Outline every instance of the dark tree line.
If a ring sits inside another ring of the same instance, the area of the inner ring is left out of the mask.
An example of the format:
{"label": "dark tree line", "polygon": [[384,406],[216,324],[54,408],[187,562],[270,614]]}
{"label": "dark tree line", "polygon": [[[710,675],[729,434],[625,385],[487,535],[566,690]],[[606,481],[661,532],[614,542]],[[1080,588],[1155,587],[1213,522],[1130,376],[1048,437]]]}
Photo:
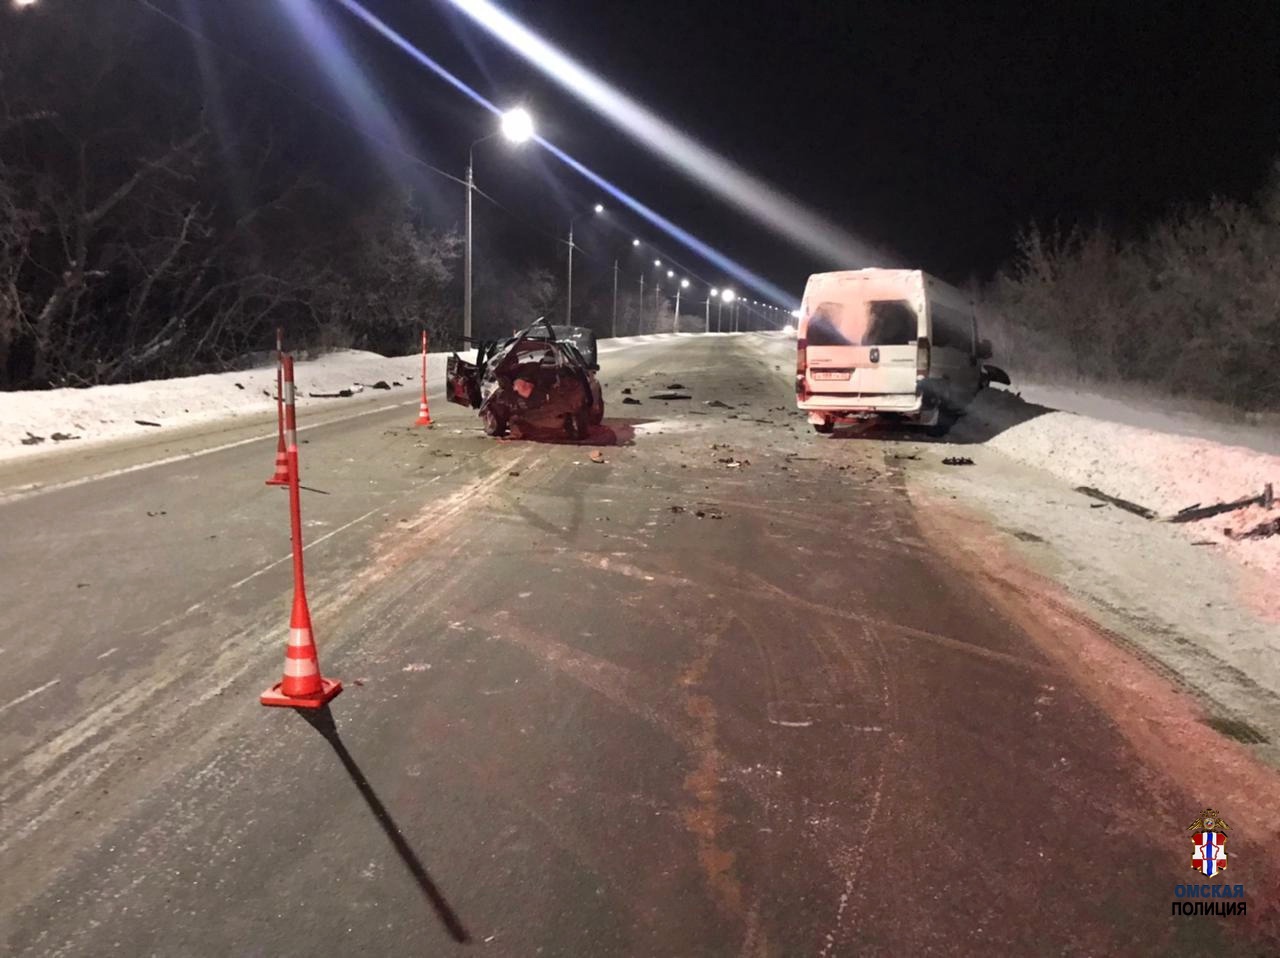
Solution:
{"label": "dark tree line", "polygon": [[[0,389],[123,382],[226,368],[273,344],[275,326],[284,325],[294,346],[363,348],[383,352],[411,351],[424,325],[438,344],[452,343],[458,331],[462,242],[454,223],[461,203],[437,210],[424,206],[410,179],[390,176],[353,194],[299,145],[297,105],[265,94],[261,78],[220,62],[215,83],[188,37],[129,0],[96,0],[89,4],[50,0],[20,11],[0,7]],[[529,318],[561,300],[552,264],[520,263],[485,254],[476,280],[485,315],[504,313]]]}
{"label": "dark tree line", "polygon": [[1015,370],[1034,378],[1140,384],[1162,392],[1222,402],[1244,410],[1280,409],[1280,175],[1278,163],[1269,182],[1251,204],[1219,199],[1175,211],[1138,236],[1126,238],[1104,227],[1051,231],[1031,228],[1020,237],[1018,256],[984,293],[985,319],[1000,352]]}

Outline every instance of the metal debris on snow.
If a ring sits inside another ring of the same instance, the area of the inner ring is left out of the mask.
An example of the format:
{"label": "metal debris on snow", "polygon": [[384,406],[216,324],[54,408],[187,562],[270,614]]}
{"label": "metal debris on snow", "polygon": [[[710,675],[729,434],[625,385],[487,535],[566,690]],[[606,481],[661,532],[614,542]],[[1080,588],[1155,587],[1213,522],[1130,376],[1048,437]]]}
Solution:
{"label": "metal debris on snow", "polygon": [[971,458],[965,457],[947,457],[942,460],[944,465],[953,466],[968,466],[976,464]]}

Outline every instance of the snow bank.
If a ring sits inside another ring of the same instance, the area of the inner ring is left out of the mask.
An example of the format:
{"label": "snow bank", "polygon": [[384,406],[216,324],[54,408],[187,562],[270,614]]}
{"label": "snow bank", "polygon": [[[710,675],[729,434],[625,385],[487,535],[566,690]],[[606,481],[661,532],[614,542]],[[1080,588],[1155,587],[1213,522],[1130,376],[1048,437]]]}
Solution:
{"label": "snow bank", "polygon": [[[156,426],[138,425],[138,420],[160,424],[160,429],[192,426],[210,422],[274,412],[275,365],[269,358],[263,366],[244,370],[171,379],[77,389],[0,392],[0,461],[158,433]],[[323,408],[361,398],[386,397],[412,400],[419,388],[420,354],[388,358],[368,351],[340,350],[312,359],[298,359],[295,366],[299,408]],[[656,334],[647,336],[598,340],[602,356],[631,346],[663,342],[677,338],[676,334]],[[429,354],[428,382],[433,396],[442,391],[448,351]],[[343,389],[352,389],[353,398],[311,398],[310,393],[335,393]],[[371,389],[380,380],[393,386],[389,392]],[[463,351],[460,356],[474,358],[474,351]],[[55,440],[55,434],[77,438]],[[678,334],[681,339],[701,334]]]}
{"label": "snow bank", "polygon": [[[68,449],[160,432],[155,426],[138,425],[138,419],[170,428],[273,412],[276,376],[274,363],[252,369],[164,380],[85,388],[0,393],[0,461],[48,451],[52,448]],[[295,364],[299,407],[318,407],[352,400],[311,398],[309,393],[330,393],[349,388],[358,397],[383,396],[413,399],[420,375],[420,355],[390,358],[363,351],[341,350]],[[446,353],[431,355],[428,374],[429,384],[438,389],[443,380]],[[401,384],[384,393],[370,389],[378,381]],[[74,440],[54,441],[54,433],[79,437]],[[42,437],[42,442],[22,443],[33,436]]]}
{"label": "snow bank", "polygon": [[1240,446],[1280,456],[1280,413],[1258,413],[1242,414],[1221,405],[1184,398],[1154,396],[1149,390],[1116,386],[1096,387],[1031,384],[1016,381],[1015,389],[1025,401],[1094,418],[1157,431],[1205,439],[1222,444]]}
{"label": "snow bank", "polygon": [[[1190,506],[1232,501],[1260,494],[1268,482],[1280,493],[1280,456],[1248,448],[1064,412],[1028,403],[1005,391],[990,390],[983,393],[953,435],[961,441],[979,441],[1020,462],[1046,470],[1073,486],[1089,486],[1168,516]],[[1280,503],[1267,511],[1258,506],[1174,527],[1197,541],[1211,541],[1245,563],[1280,576],[1280,536],[1258,540],[1234,541],[1223,530],[1238,533],[1280,516]]]}

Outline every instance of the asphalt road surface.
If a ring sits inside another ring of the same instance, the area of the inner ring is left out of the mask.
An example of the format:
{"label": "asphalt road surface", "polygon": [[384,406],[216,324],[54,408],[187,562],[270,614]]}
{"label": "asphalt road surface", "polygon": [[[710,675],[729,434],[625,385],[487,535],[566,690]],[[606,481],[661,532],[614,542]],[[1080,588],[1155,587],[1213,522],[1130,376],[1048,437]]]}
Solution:
{"label": "asphalt road surface", "polygon": [[[413,405],[335,406],[304,421],[302,467],[308,589],[323,670],[347,687],[322,715],[261,708],[257,695],[281,675],[291,593],[285,492],[266,486],[275,447],[258,422],[0,474],[0,490],[39,481],[64,484],[0,503],[0,923],[8,955],[921,955],[1263,955],[1257,920],[1169,917],[1175,884],[1192,880],[1186,816],[1210,800],[1147,756],[1025,612],[996,602],[942,549],[934,518],[906,493],[908,468],[877,442],[816,438],[795,411],[786,373],[752,337],[708,337],[636,345],[604,356],[608,419],[589,444],[486,440],[474,413],[433,399],[434,430],[412,429]],[[95,479],[90,476],[176,456],[178,460]],[[650,399],[672,389],[690,400]]]}

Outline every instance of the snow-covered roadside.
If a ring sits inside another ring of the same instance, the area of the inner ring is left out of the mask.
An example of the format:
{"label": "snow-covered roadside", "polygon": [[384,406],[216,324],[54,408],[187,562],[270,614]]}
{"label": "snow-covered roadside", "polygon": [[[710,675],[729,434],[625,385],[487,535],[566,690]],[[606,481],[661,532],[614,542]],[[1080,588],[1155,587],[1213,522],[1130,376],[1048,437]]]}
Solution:
{"label": "snow-covered roadside", "polygon": [[1015,380],[1013,389],[1024,401],[1092,418],[1171,434],[1203,439],[1226,445],[1239,446],[1274,455],[1280,455],[1280,413],[1240,413],[1218,404],[1188,399],[1156,396],[1147,390],[1114,385],[1099,387],[1031,383]]}
{"label": "snow-covered roadside", "polygon": [[[982,394],[953,434],[953,441],[978,442],[1021,463],[1045,470],[1074,487],[1088,486],[1148,508],[1164,518],[1188,507],[1233,501],[1261,494],[1267,483],[1280,492],[1280,457],[1242,446],[1228,445],[1182,434],[1169,433],[1030,405],[1008,393],[993,389]],[[1279,501],[1269,509],[1255,506],[1201,520],[1173,525],[1172,529],[1198,543],[1208,543],[1242,563],[1280,577],[1280,535],[1259,539],[1232,538],[1261,524],[1280,519]]]}
{"label": "snow-covered roadside", "polygon": [[[245,370],[118,385],[36,391],[0,392],[0,462],[57,450],[64,452],[99,444],[151,435],[163,430],[274,412],[275,366],[271,363]],[[419,353],[394,358],[359,350],[340,350],[311,359],[298,358],[295,372],[299,409],[320,408],[342,402],[344,398],[314,398],[310,394],[351,390],[353,397],[388,396],[410,401],[418,394],[421,369]],[[598,341],[601,355],[630,347],[675,339],[672,333]],[[429,354],[427,381],[433,396],[442,388],[449,351]],[[373,387],[381,381],[392,387],[385,393]],[[473,351],[464,351],[463,358],[474,358]],[[76,437],[54,440],[54,435]],[[160,425],[140,425],[139,420]]]}
{"label": "snow-covered roadside", "polygon": [[[85,388],[0,393],[0,461],[48,452],[53,447],[67,450],[156,433],[163,429],[274,412],[276,375],[274,363],[252,369],[164,380]],[[351,390],[353,395],[399,396],[408,402],[415,395],[420,375],[420,355],[390,358],[364,351],[341,350],[295,364],[299,408],[343,402],[339,399],[312,398],[310,394]],[[427,379],[433,387],[442,383],[446,354],[431,355]],[[379,381],[393,387],[385,393],[372,387]],[[54,434],[71,435],[77,439],[53,440]],[[23,443],[32,436],[42,437],[43,441]],[[140,425],[139,420],[160,426]]]}

